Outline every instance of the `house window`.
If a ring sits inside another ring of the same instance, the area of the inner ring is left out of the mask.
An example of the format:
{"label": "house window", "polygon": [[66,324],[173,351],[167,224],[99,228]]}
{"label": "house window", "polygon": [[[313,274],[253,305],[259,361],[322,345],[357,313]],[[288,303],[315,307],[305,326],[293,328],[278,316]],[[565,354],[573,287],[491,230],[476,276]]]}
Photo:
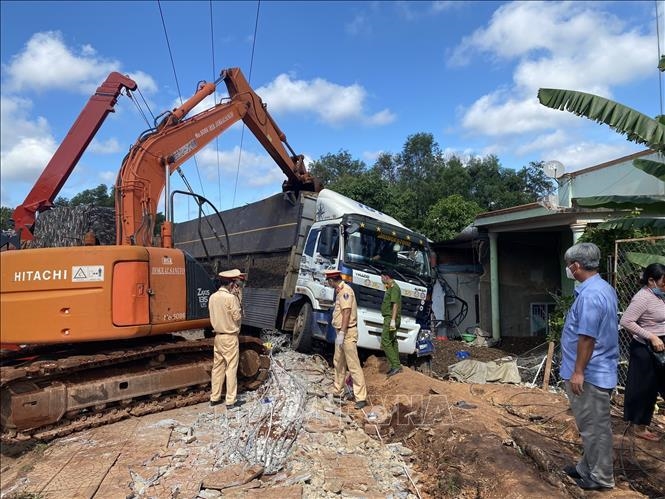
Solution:
{"label": "house window", "polygon": [[530,336],[546,336],[549,332],[549,315],[554,312],[555,307],[555,303],[530,303]]}

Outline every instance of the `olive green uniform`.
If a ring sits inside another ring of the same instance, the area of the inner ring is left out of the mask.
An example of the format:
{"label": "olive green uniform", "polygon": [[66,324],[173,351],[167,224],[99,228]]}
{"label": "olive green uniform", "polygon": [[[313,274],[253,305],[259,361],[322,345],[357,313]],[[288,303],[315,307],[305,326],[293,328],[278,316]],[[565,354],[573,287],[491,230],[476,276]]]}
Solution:
{"label": "olive green uniform", "polygon": [[397,311],[395,323],[397,329],[399,329],[401,322],[401,291],[398,285],[394,281],[390,284],[386,284],[384,299],[381,306],[381,311],[383,318],[383,326],[381,338],[381,346],[388,360],[391,369],[396,369],[400,367],[399,352],[397,338],[397,330],[393,331],[390,330],[390,325],[392,318],[392,312],[393,304],[397,303]]}

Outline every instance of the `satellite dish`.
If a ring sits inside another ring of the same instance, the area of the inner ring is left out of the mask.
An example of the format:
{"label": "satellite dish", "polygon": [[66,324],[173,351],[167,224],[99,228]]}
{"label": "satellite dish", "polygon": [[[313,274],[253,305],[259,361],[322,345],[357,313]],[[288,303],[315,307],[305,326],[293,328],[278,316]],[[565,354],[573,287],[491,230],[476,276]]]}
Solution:
{"label": "satellite dish", "polygon": [[562,176],[565,172],[565,168],[563,164],[559,161],[555,160],[551,160],[544,163],[543,168],[545,175],[551,178],[557,179]]}

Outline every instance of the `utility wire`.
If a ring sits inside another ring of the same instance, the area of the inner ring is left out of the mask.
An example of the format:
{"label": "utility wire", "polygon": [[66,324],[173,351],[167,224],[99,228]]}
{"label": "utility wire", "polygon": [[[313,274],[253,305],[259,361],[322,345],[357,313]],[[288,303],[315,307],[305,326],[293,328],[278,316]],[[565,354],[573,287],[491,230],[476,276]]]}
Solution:
{"label": "utility wire", "polygon": [[[250,60],[250,64],[248,78],[248,82],[251,84],[252,71],[253,67],[253,63],[256,41],[259,17],[260,7],[260,0],[258,0],[256,13],[252,47]],[[240,148],[238,157],[238,161],[235,180],[233,198],[232,207],[235,207],[236,194],[237,190],[238,180],[243,146],[245,127],[244,122],[243,124],[241,132]]]}
{"label": "utility wire", "polygon": [[[209,0],[210,14],[211,49],[212,61],[212,72],[213,74],[212,81],[216,81],[217,77],[216,73],[215,54],[214,33],[213,10],[213,1]],[[219,204],[220,210],[222,205],[221,182],[220,156],[219,154],[219,139],[218,135],[215,139],[216,156],[218,180],[218,190]],[[215,105],[217,102],[217,88],[215,85],[214,97]]]}
{"label": "utility wire", "polygon": [[[660,18],[658,6],[659,4],[659,0],[655,0],[656,22],[657,43],[658,59],[658,63],[660,64],[661,57],[660,38]],[[663,72],[659,70],[659,87],[660,107],[660,111],[661,117],[663,114],[663,83],[662,85]],[[665,13],[662,14],[665,16]]]}
{"label": "utility wire", "polygon": [[[163,28],[165,37],[170,59],[180,103],[182,105],[183,101],[176,70],[165,21],[160,0],[157,0],[159,10]],[[195,155],[193,158],[195,166],[201,189],[201,193],[205,198],[205,193],[196,157]],[[190,192],[193,192],[188,182],[184,182]],[[184,173],[178,168],[180,175],[184,180]],[[168,217],[168,213],[164,215]],[[169,196],[169,193],[165,194]]]}

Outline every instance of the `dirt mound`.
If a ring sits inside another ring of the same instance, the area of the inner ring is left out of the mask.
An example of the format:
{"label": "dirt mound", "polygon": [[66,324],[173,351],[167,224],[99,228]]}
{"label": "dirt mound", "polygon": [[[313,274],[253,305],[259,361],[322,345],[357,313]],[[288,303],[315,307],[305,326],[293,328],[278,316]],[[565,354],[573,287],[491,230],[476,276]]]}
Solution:
{"label": "dirt mound", "polygon": [[[383,358],[370,356],[364,366],[370,397],[370,410],[379,413],[374,408],[383,408],[383,413],[377,420],[364,414],[355,414],[359,418],[365,418],[365,431],[376,438],[402,446],[419,471],[417,486],[423,496],[460,498],[527,497],[585,497],[584,492],[561,471],[562,467],[577,460],[581,452],[581,443],[565,395],[521,386],[501,384],[467,384],[433,379],[405,367],[401,374],[386,378],[387,364]],[[626,427],[621,418],[621,407],[613,407],[616,457],[615,462],[616,489],[603,494],[606,498],[645,497],[658,497],[665,494],[665,488],[659,468],[665,460],[665,446],[660,443],[636,441],[628,434],[624,434]],[[653,426],[665,434],[665,418],[661,410]]]}

